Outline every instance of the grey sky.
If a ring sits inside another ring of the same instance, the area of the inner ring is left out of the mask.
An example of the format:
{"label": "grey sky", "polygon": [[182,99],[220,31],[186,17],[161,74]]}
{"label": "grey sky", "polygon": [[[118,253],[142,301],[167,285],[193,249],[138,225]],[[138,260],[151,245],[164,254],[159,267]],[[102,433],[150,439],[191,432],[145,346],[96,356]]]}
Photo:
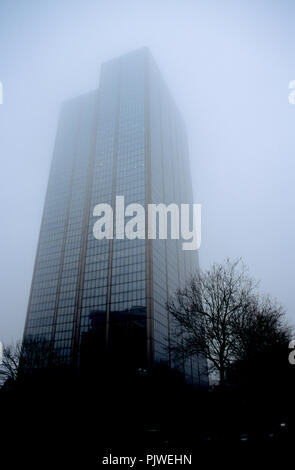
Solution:
{"label": "grey sky", "polygon": [[63,100],[97,87],[101,62],[142,46],[148,46],[154,56],[187,124],[195,199],[202,204],[202,246],[200,252],[201,268],[227,257],[242,257],[249,267],[252,275],[261,280],[261,290],[278,297],[295,323],[295,301],[293,295],[295,271],[294,238],[294,186],[295,162],[294,141],[295,107],[288,103],[288,83],[295,78],[295,32],[294,25],[295,3],[291,1],[156,0],[140,1],[86,0],[40,1],[2,0],[0,6],[0,80],[3,84],[5,102],[0,106],[1,206],[1,230],[0,234],[1,280],[0,340],[8,342],[21,337],[24,323],[41,218],[60,105]]}

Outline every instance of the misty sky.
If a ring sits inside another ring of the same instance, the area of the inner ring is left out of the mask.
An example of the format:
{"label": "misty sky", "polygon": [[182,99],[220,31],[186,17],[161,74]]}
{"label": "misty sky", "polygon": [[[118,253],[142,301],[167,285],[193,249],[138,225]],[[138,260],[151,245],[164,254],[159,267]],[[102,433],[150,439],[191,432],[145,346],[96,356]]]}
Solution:
{"label": "misty sky", "polygon": [[268,1],[252,0],[229,1],[217,0],[144,0],[78,0],[0,0],[0,80],[3,84],[4,101],[0,108],[0,152],[1,230],[0,234],[1,290],[0,340],[8,342],[21,338],[24,324],[45,194],[57,125],[60,104],[63,100],[98,87],[100,63],[142,46],[148,46],[157,62],[187,125],[195,201],[202,204],[202,246],[200,252],[201,267],[205,268],[215,261],[221,261],[226,257],[243,257],[252,275],[261,281],[260,289],[280,299],[295,324],[294,276],[295,272],[294,237],[295,185],[294,139],[295,107],[288,103],[288,83],[295,78],[295,2],[287,0]]}

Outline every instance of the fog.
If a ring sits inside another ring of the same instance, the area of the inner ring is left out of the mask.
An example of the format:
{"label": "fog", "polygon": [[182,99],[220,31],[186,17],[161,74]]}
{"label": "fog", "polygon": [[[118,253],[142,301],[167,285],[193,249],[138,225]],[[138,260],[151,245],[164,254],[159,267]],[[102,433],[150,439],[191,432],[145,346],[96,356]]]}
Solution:
{"label": "fog", "polygon": [[285,307],[290,318],[295,322],[294,278],[295,268],[294,245],[294,140],[295,106],[288,103],[288,83],[295,78],[295,30],[294,25],[295,3],[291,1],[158,0],[154,1],[108,0],[32,1],[2,0],[0,6],[0,80],[3,85],[3,103],[0,107],[1,203],[1,231],[0,235],[1,265],[1,295],[0,340],[10,342],[22,337],[45,194],[61,101],[98,87],[100,63],[142,46],[149,47],[187,124],[195,202],[202,203],[202,245],[200,251],[201,269],[227,257],[242,257],[254,277],[261,280],[260,289],[278,298]]}

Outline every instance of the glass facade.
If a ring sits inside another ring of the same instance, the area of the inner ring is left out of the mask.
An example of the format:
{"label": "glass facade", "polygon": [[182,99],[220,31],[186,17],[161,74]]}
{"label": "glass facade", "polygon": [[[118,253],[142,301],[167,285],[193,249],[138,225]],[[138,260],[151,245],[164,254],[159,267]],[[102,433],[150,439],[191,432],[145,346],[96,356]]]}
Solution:
{"label": "glass facade", "polygon": [[96,240],[93,235],[93,227],[96,219],[93,215],[94,206],[99,203],[107,203],[115,207],[116,196],[124,196],[125,204],[138,203],[144,206],[149,203],[193,203],[186,135],[182,120],[154,62],[147,49],[142,49],[105,63],[102,67],[99,89],[65,103],[61,113],[45,204],[30,296],[24,339],[49,342],[54,360],[59,364],[86,367],[105,358],[105,353],[117,362],[123,361],[131,367],[146,368],[155,363],[164,363],[182,370],[192,383],[205,383],[207,379],[206,362],[199,359],[175,361],[171,356],[169,345],[173,344],[175,327],[166,310],[167,299],[185,280],[190,273],[198,268],[197,252],[182,250],[181,240],[118,239],[114,228],[114,239]]}

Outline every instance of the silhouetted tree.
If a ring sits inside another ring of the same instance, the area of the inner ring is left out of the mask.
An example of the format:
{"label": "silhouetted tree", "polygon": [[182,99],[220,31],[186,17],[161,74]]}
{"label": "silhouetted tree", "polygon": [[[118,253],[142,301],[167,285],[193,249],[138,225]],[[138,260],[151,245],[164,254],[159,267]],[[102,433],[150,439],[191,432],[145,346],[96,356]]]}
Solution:
{"label": "silhouetted tree", "polygon": [[239,340],[239,344],[236,353],[236,359],[240,360],[249,359],[258,355],[257,354],[278,346],[287,346],[290,340],[291,334],[291,329],[285,318],[285,313],[282,307],[277,301],[272,299],[268,296],[262,298],[256,295],[249,298],[247,308],[237,320],[236,327],[236,334]]}
{"label": "silhouetted tree", "polygon": [[282,307],[277,301],[273,300],[269,297],[260,298],[256,296],[250,299],[247,313],[239,319],[237,326],[237,335],[239,339],[239,346],[236,352],[236,358],[229,370],[229,378],[233,383],[241,385],[245,388],[250,389],[267,389],[269,394],[277,388],[283,389],[289,380],[293,380],[293,370],[287,360],[289,351],[288,346],[291,336],[292,330],[286,321],[285,313]]}
{"label": "silhouetted tree", "polygon": [[171,348],[175,354],[184,354],[188,356],[196,354],[205,356],[209,363],[209,370],[218,371],[221,385],[225,382],[226,371],[233,362],[248,354],[252,347],[254,355],[264,342],[276,339],[277,341],[287,333],[287,327],[284,327],[282,321],[284,314],[283,309],[269,298],[260,299],[256,292],[257,283],[248,276],[246,267],[240,260],[232,262],[228,258],[224,264],[215,264],[208,270],[198,273],[191,277],[185,287],[177,291],[167,304],[168,311],[174,320],[176,334],[177,338]]}
{"label": "silhouetted tree", "polygon": [[0,382],[2,385],[8,380],[12,382],[16,381],[18,373],[19,362],[21,355],[21,344],[22,343],[18,342],[14,345],[3,346],[2,363],[0,367]]}
{"label": "silhouetted tree", "polygon": [[14,345],[4,345],[3,348],[2,363],[0,367],[0,384],[11,383],[9,384],[15,383],[22,374],[26,371],[36,370],[46,368],[50,363],[51,351],[49,342],[44,340],[36,341],[27,341],[23,343],[19,341]]}

